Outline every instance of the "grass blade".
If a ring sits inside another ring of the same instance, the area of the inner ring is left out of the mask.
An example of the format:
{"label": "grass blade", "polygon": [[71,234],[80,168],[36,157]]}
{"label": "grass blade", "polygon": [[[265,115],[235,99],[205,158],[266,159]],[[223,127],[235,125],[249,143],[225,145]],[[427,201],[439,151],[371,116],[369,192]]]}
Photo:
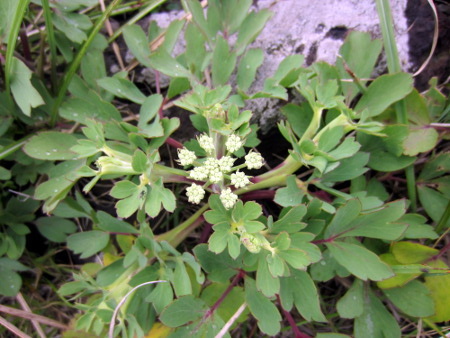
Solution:
{"label": "grass blade", "polygon": [[56,99],[52,108],[50,119],[50,124],[53,128],[56,122],[59,108],[63,101],[65,97],[67,90],[72,79],[79,67],[81,62],[89,47],[93,41],[96,35],[100,30],[106,20],[109,16],[113,10],[122,0],[113,0],[100,18],[96,23],[94,27],[89,35],[87,39],[81,47],[66,73],[62,83]]}
{"label": "grass blade", "polygon": [[20,0],[18,5],[13,19],[11,24],[8,38],[8,42],[6,54],[5,65],[5,85],[7,94],[10,101],[12,103],[11,89],[10,89],[12,66],[13,58],[19,32],[25,12],[28,6],[29,0]]}
{"label": "grass blade", "polygon": [[56,65],[56,56],[57,58],[56,49],[56,41],[54,33],[54,28],[51,14],[51,10],[49,4],[49,0],[42,0],[42,4],[44,12],[45,24],[46,24],[47,36],[50,49],[51,77],[52,90],[55,90],[57,88]]}
{"label": "grass blade", "polygon": [[[389,0],[376,0],[377,9],[380,22],[380,26],[383,38],[383,42],[386,55],[389,73],[396,73],[402,71],[395,39],[393,23],[390,7]],[[413,164],[405,169],[407,184],[408,196],[411,202],[411,208],[414,212],[417,207],[417,198],[415,174]],[[398,123],[408,125],[408,118],[405,101],[401,100],[395,104],[396,117]]]}

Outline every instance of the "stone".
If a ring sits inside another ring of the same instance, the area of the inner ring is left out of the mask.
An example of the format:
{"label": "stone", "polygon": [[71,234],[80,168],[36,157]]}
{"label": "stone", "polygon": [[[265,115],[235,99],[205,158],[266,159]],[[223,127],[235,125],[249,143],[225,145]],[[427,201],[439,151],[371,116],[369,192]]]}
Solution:
{"label": "stone", "polygon": [[[375,1],[345,0],[323,0],[319,1],[299,0],[256,0],[251,10],[259,10],[267,8],[274,13],[256,40],[250,46],[260,48],[264,51],[264,63],[258,70],[256,80],[248,92],[253,93],[261,89],[266,78],[273,75],[279,64],[286,56],[294,54],[303,54],[305,58],[305,65],[308,66],[317,61],[324,61],[333,64],[338,56],[340,47],[348,33],[352,31],[370,32],[373,38],[381,37],[379,22]],[[408,23],[405,13],[409,0],[390,1],[396,36],[396,40],[402,67],[406,71],[410,71],[413,65],[409,57],[409,50]],[[285,103],[275,99],[256,99],[248,102],[246,109],[251,109],[254,113],[262,131],[267,132],[281,118],[279,108]],[[159,13],[151,15],[147,20],[154,20],[162,27],[167,27],[171,20],[181,18],[183,11],[173,11],[168,13]],[[153,72],[147,70],[139,75],[152,83]],[[181,53],[185,48],[182,40],[174,49],[174,55]],[[380,65],[379,74],[384,70],[384,66]],[[148,22],[143,26],[148,26]]]}

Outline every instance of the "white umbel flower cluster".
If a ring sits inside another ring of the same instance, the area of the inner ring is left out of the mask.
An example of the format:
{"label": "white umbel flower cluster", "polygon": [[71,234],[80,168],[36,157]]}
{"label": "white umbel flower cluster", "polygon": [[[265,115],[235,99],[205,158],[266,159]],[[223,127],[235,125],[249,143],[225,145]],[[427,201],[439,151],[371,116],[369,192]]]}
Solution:
{"label": "white umbel flower cluster", "polygon": [[205,134],[203,134],[198,137],[198,140],[200,147],[204,149],[208,154],[212,154],[213,153],[215,149],[214,140],[209,136]]}
{"label": "white umbel flower cluster", "polygon": [[185,166],[193,164],[193,163],[197,158],[194,151],[191,151],[186,148],[181,148],[183,149],[178,149],[178,156],[180,165]]}
{"label": "white umbel flower cluster", "polygon": [[195,184],[192,184],[191,186],[186,189],[186,196],[188,197],[188,201],[194,204],[199,204],[202,199],[203,199],[205,194],[205,190],[199,185]]}
{"label": "white umbel flower cluster", "polygon": [[237,188],[243,188],[249,184],[250,182],[248,176],[245,175],[245,173],[238,171],[235,173],[231,174],[231,184],[235,186]]}
{"label": "white umbel flower cluster", "polygon": [[245,162],[234,167],[236,159],[230,155],[242,148],[245,142],[240,136],[233,134],[227,136],[225,141],[226,155],[217,158],[223,151],[215,148],[214,138],[206,134],[202,134],[196,137],[200,146],[207,154],[206,158],[198,160],[195,152],[184,148],[178,150],[178,162],[183,166],[193,165],[192,169],[188,171],[190,178],[196,181],[205,182],[203,186],[198,184],[194,183],[186,189],[186,195],[190,203],[199,204],[205,195],[205,190],[212,184],[216,185],[210,189],[216,191],[221,191],[220,195],[220,199],[225,208],[229,209],[233,208],[239,198],[230,187],[233,186],[237,189],[244,188],[250,184],[250,177],[237,169],[243,168],[254,169],[258,169],[263,166],[264,161],[260,153],[251,151],[245,157]]}
{"label": "white umbel flower cluster", "polygon": [[263,166],[264,162],[264,160],[260,153],[255,152],[251,151],[250,153],[245,156],[245,163],[248,169],[259,169]]}
{"label": "white umbel flower cluster", "polygon": [[220,195],[220,199],[223,205],[226,209],[230,209],[236,204],[238,197],[237,195],[232,192],[230,188],[223,189]]}
{"label": "white umbel flower cluster", "polygon": [[223,156],[219,161],[219,166],[221,171],[223,172],[227,172],[231,171],[233,165],[236,159],[229,156]]}
{"label": "white umbel flower cluster", "polygon": [[239,136],[233,134],[229,136],[225,144],[226,147],[229,152],[233,153],[240,149],[243,145],[243,141],[242,140]]}

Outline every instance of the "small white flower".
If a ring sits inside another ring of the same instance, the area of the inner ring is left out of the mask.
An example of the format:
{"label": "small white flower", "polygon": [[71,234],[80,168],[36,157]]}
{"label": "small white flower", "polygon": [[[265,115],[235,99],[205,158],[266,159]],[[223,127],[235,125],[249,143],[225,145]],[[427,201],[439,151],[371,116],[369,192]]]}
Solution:
{"label": "small white flower", "polygon": [[259,169],[263,166],[264,162],[264,160],[260,153],[255,152],[251,152],[245,156],[245,165],[246,163],[248,169]]}
{"label": "small white flower", "polygon": [[218,169],[214,170],[211,170],[209,173],[209,179],[212,183],[216,183],[220,182],[223,178],[223,173]]}
{"label": "small white flower", "polygon": [[188,197],[188,201],[194,204],[199,204],[200,202],[203,198],[205,194],[205,190],[199,185],[195,184],[192,184],[190,187],[186,188],[186,196]]}
{"label": "small white flower", "polygon": [[221,171],[223,172],[227,172],[231,171],[231,169],[235,161],[235,159],[229,156],[223,156],[219,161],[219,166]]}
{"label": "small white flower", "polygon": [[201,167],[196,167],[189,171],[189,177],[195,180],[199,181],[204,180],[208,177],[209,171],[208,169],[203,166],[199,166]]}
{"label": "small white flower", "polygon": [[237,188],[242,188],[249,184],[250,182],[248,178],[245,174],[245,173],[237,171],[236,173],[231,174],[231,184],[232,184]]}
{"label": "small white flower", "polygon": [[238,198],[238,196],[232,192],[230,188],[226,188],[224,191],[223,189],[220,195],[220,198],[223,205],[226,209],[231,209],[235,204]]}
{"label": "small white flower", "polygon": [[183,149],[178,149],[178,153],[179,161],[180,165],[184,166],[191,165],[197,158],[194,151],[191,151],[186,148],[181,148]]}
{"label": "small white flower", "polygon": [[205,134],[202,134],[198,139],[199,145],[209,154],[213,152],[215,150],[214,141],[211,137]]}
{"label": "small white flower", "polygon": [[232,153],[238,150],[242,147],[243,143],[243,142],[239,136],[233,134],[229,136],[225,144],[228,151]]}
{"label": "small white flower", "polygon": [[208,157],[204,163],[204,166],[210,173],[219,169],[219,160],[218,160],[215,158],[209,157],[209,159]]}

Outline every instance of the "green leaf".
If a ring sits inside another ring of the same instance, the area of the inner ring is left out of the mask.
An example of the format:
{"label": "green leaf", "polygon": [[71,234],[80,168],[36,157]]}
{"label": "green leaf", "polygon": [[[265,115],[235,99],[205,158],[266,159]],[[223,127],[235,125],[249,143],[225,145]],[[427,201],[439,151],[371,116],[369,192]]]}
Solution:
{"label": "green leaf", "polygon": [[217,254],[222,252],[226,247],[228,243],[228,236],[234,236],[234,235],[230,233],[230,226],[227,224],[221,223],[223,224],[218,224],[213,227],[214,231],[210,238],[208,242],[209,246],[209,250]]}
{"label": "green leaf", "polygon": [[19,274],[14,271],[7,268],[0,264],[0,273],[2,277],[0,280],[0,294],[7,297],[12,297],[16,296],[20,289],[22,284],[22,280]]}
{"label": "green leaf", "polygon": [[[447,206],[449,199],[448,197],[441,193],[424,185],[420,185],[417,187],[418,191],[419,199],[422,205],[429,216],[434,222],[438,223],[442,217]],[[446,226],[450,225],[450,218],[447,222]]]}
{"label": "green leaf", "polygon": [[238,67],[237,76],[237,84],[240,90],[245,92],[249,89],[255,78],[257,69],[261,66],[264,58],[264,55],[261,49],[249,49],[241,59]]}
{"label": "green leaf", "polygon": [[448,273],[449,267],[443,261],[437,260],[428,264],[431,266],[442,269],[448,272],[444,275],[433,275],[425,276],[425,283],[426,287],[430,290],[435,306],[435,314],[428,319],[434,322],[442,322],[450,320],[450,308],[448,305],[450,302],[450,274]]}
{"label": "green leaf", "polygon": [[429,151],[433,149],[436,145],[438,141],[439,135],[435,129],[431,128],[425,128],[425,127],[418,129],[411,127],[408,137],[403,141],[404,154],[410,156],[415,156],[421,153]]}
{"label": "green leaf", "polygon": [[212,79],[214,86],[218,86],[226,84],[229,78],[235,67],[236,61],[236,55],[234,52],[230,52],[228,43],[222,36],[218,36],[217,39],[216,45],[213,52],[212,63]]}
{"label": "green leaf", "polygon": [[130,196],[138,191],[138,186],[130,181],[126,180],[124,180],[116,183],[112,189],[111,188],[110,194],[112,197],[120,199],[125,198]]}
{"label": "green leaf", "polygon": [[[164,132],[162,127],[159,121],[158,113],[163,101],[163,97],[159,94],[155,94],[146,98],[140,109],[139,119],[138,124],[140,131],[144,132],[145,136],[150,138],[163,136]],[[150,124],[149,123],[152,119],[154,122]]]}
{"label": "green leaf", "polygon": [[410,316],[419,317],[425,317],[433,315],[435,311],[434,303],[430,293],[426,286],[417,280],[414,280],[401,287],[392,288],[383,290],[384,293],[391,302],[404,313]]}
{"label": "green leaf", "polygon": [[397,221],[400,223],[407,224],[408,226],[404,234],[404,238],[423,238],[436,239],[438,236],[434,230],[432,226],[425,224],[427,220],[424,216],[417,214],[407,214],[403,216]]}
{"label": "green leaf", "polygon": [[97,279],[96,279],[99,286],[107,286],[112,284],[118,280],[126,271],[126,269],[124,266],[124,261],[123,259],[119,259],[110,264],[99,271],[97,275]]}
{"label": "green leaf", "polygon": [[401,338],[401,331],[395,319],[388,311],[370,288],[366,288],[363,299],[364,299],[364,310],[363,314],[355,319],[354,326],[354,332],[355,338],[377,337],[392,338]]}
{"label": "green leaf", "polygon": [[287,250],[281,251],[277,254],[282,258],[290,265],[295,269],[300,269],[305,270],[307,266],[311,264],[311,260],[307,253],[303,250],[301,250],[296,248],[292,248]]}
{"label": "green leaf", "polygon": [[118,110],[110,103],[105,101],[96,93],[92,91],[88,91],[84,97],[72,97],[65,101],[61,106],[59,110],[59,115],[68,120],[77,122],[85,125],[87,119],[95,119],[101,121],[108,122],[112,120],[121,121],[121,116]]}
{"label": "green leaf", "polygon": [[175,210],[176,204],[176,199],[173,193],[170,189],[164,188],[162,178],[152,184],[150,191],[147,196],[147,199],[145,203],[145,207],[146,213],[152,217],[156,217],[161,210],[162,205],[166,211],[172,212]]}
{"label": "green leaf", "polygon": [[338,208],[332,220],[328,226],[324,234],[325,238],[329,238],[343,233],[349,229],[348,225],[360,214],[362,205],[358,199],[352,199],[347,201],[344,205]]}
{"label": "green leaf", "polygon": [[53,13],[52,18],[53,23],[57,29],[61,31],[65,34],[67,38],[76,43],[80,44],[87,39],[86,31],[92,27],[92,23],[87,15],[77,13],[63,12],[59,11]]}
{"label": "green leaf", "polygon": [[338,182],[350,180],[355,178],[365,173],[369,169],[364,167],[369,161],[371,154],[363,152],[357,152],[354,156],[344,159],[340,161],[340,165],[335,169],[323,175],[322,182]]}
{"label": "green leaf", "polygon": [[32,107],[34,108],[41,105],[45,103],[42,98],[38,91],[34,88],[30,81],[32,74],[31,70],[21,61],[14,57],[12,62],[11,71],[11,79],[10,88],[16,102],[22,111],[26,116],[30,116]]}
{"label": "green leaf", "polygon": [[[216,311],[219,316],[225,321],[229,320],[236,312],[240,306],[243,302],[244,296],[244,292],[242,287],[236,286],[231,289],[231,290],[223,300],[220,304]],[[210,307],[214,305],[220,297],[227,289],[230,283],[222,284],[216,283],[212,283],[206,287],[202,290],[201,297]],[[248,316],[248,309],[246,309],[238,318],[237,322],[242,322],[246,320]]]}
{"label": "green leaf", "polygon": [[174,273],[174,277],[172,282],[176,296],[179,297],[191,294],[192,292],[192,288],[191,281],[188,274],[185,266],[183,261],[181,259],[177,259],[175,268]]}
{"label": "green leaf", "polygon": [[127,46],[139,62],[147,67],[151,67],[149,62],[150,50],[148,41],[146,36],[143,30],[139,25],[134,24],[132,25],[127,25],[123,27],[123,35]]}
{"label": "green leaf", "polygon": [[406,230],[408,224],[399,223],[395,222],[406,212],[406,202],[402,200],[397,201],[386,204],[381,208],[374,211],[363,213],[355,217],[360,209],[359,201],[355,200],[349,200],[347,204],[339,209],[332,221],[332,229],[327,228],[326,237],[338,236],[339,237],[360,236],[390,240],[398,239]]}
{"label": "green leaf", "polygon": [[145,299],[146,302],[152,302],[153,306],[158,314],[162,312],[173,300],[174,297],[172,288],[170,283],[158,283],[156,287],[152,291]]}
{"label": "green leaf", "polygon": [[410,267],[406,265],[402,265],[395,257],[392,253],[386,253],[381,255],[380,254],[380,259],[391,266],[395,273],[395,276],[381,281],[377,282],[377,286],[382,289],[389,288],[398,287],[402,286],[421,275],[423,271],[419,271],[423,268],[421,264],[418,272],[414,271],[407,273],[403,273],[407,271],[399,271],[399,268],[406,268]]}
{"label": "green leaf", "polygon": [[134,83],[128,80],[116,76],[114,77],[110,77],[99,79],[97,81],[98,85],[109,92],[120,98],[127,99],[138,104],[143,104],[146,98]]}
{"label": "green leaf", "polygon": [[258,321],[258,326],[261,330],[264,333],[272,336],[277,334],[281,328],[280,324],[281,318],[280,314],[278,310],[274,304],[256,289],[256,285],[254,280],[246,276],[245,281],[245,298],[249,308],[251,312]]}
{"label": "green leaf", "polygon": [[202,267],[205,271],[209,273],[208,279],[214,281],[221,283],[226,283],[230,277],[236,274],[236,268],[241,267],[241,263],[237,260],[233,260],[227,253],[215,254],[208,250],[208,245],[204,244],[200,244],[194,248],[194,252]]}
{"label": "green leaf", "polygon": [[109,235],[102,231],[92,230],[94,231],[88,231],[71,235],[67,239],[67,244],[69,248],[77,254],[81,254],[80,258],[86,258],[91,256],[95,254],[105,248],[109,241]]}
{"label": "green leaf", "polygon": [[266,23],[272,15],[272,12],[266,9],[264,9],[257,12],[253,12],[249,13],[242,23],[239,29],[238,36],[236,43],[237,55],[241,54],[248,45],[255,40],[258,35],[263,28]]}
{"label": "green leaf", "polygon": [[271,297],[278,293],[280,289],[280,283],[279,278],[274,277],[269,270],[268,263],[266,259],[269,255],[261,254],[260,253],[258,261],[258,265],[256,277],[256,285],[257,289],[261,291],[266,297]]}
{"label": "green leaf", "polygon": [[301,222],[302,218],[305,216],[307,209],[305,205],[300,205],[295,207],[291,208],[285,213],[284,213],[282,217],[274,223],[270,229],[270,233],[278,233],[284,231],[290,234],[298,232],[306,226],[306,224]]}
{"label": "green leaf", "polygon": [[[320,307],[320,300],[317,288],[313,281],[307,272],[303,271],[296,270],[292,272],[293,280],[294,301],[296,307],[299,312],[306,320],[311,321],[327,322],[327,320],[323,314]],[[297,286],[301,285],[301,287]]]}
{"label": "green leaf", "polygon": [[139,173],[145,173],[148,168],[148,159],[145,153],[139,149],[136,149],[133,155],[132,160],[132,169]]}
{"label": "green leaf", "polygon": [[150,59],[150,63],[151,67],[155,69],[168,76],[176,78],[180,77],[191,78],[192,76],[190,72],[177,61],[168,53],[165,50],[159,49],[157,51],[151,54]]}
{"label": "green leaf", "polygon": [[[339,53],[343,57],[336,60],[336,66],[342,78],[350,78],[350,76],[346,70],[345,67],[348,67],[358,79],[370,78],[383,46],[380,40],[372,40],[370,33],[354,31],[351,31],[347,36],[344,43],[341,47]],[[342,81],[341,85],[345,94],[349,101],[353,99],[360,91],[356,84]],[[343,61],[345,59],[345,66]]]}
{"label": "green leaf", "polygon": [[377,255],[363,247],[359,245],[336,241],[331,243],[326,243],[327,246],[333,258],[350,272],[362,280],[368,280],[368,279],[376,281],[382,280],[393,276],[394,274],[388,265],[381,261]]}
{"label": "green leaf", "polygon": [[38,230],[43,236],[51,241],[59,243],[65,242],[68,235],[73,233],[77,230],[77,226],[71,221],[63,218],[57,217],[40,217],[35,222]]}
{"label": "green leaf", "polygon": [[360,112],[366,109],[365,117],[372,117],[380,115],[383,112],[392,104],[402,99],[412,91],[413,87],[413,80],[411,75],[406,73],[397,73],[393,74],[387,74],[380,76],[373,81],[361,98],[355,107],[355,111]]}
{"label": "green leaf", "polygon": [[103,211],[97,211],[97,217],[99,221],[98,226],[101,229],[108,232],[117,233],[135,234],[139,234],[138,230],[128,223],[119,219],[118,219]]}
{"label": "green leaf", "polygon": [[183,325],[187,323],[201,318],[204,312],[205,304],[201,299],[196,298],[191,295],[181,297],[176,300],[163,310],[159,318],[162,323],[167,326],[172,327],[178,327]]}
{"label": "green leaf", "polygon": [[355,279],[352,285],[342,298],[337,302],[336,307],[340,317],[352,319],[359,316],[363,314],[364,308],[364,303],[363,284],[361,280]]}
{"label": "green leaf", "polygon": [[141,197],[142,199],[141,193],[142,189],[134,191],[134,192],[128,197],[121,200],[116,203],[116,208],[117,214],[119,217],[126,218],[130,217],[141,205],[142,203]]}
{"label": "green leaf", "polygon": [[295,175],[291,175],[286,178],[286,187],[280,188],[276,191],[274,201],[280,205],[284,207],[293,206],[297,206],[302,203],[303,198],[306,192],[300,188],[297,184]]}
{"label": "green leaf", "polygon": [[67,160],[75,158],[77,154],[69,150],[73,146],[77,144],[77,138],[70,134],[50,131],[40,133],[32,137],[25,145],[23,149],[27,155],[33,158],[45,160]]}
{"label": "green leaf", "polygon": [[[250,201],[245,203],[244,206],[242,215],[242,219],[249,220],[253,220],[258,218],[262,213],[262,209],[261,205],[255,202]],[[233,213],[233,217],[234,219],[234,215]]]}
{"label": "green leaf", "polygon": [[396,260],[402,264],[409,264],[422,263],[430,259],[439,253],[438,249],[431,248],[421,244],[403,241],[392,244],[391,250]]}

